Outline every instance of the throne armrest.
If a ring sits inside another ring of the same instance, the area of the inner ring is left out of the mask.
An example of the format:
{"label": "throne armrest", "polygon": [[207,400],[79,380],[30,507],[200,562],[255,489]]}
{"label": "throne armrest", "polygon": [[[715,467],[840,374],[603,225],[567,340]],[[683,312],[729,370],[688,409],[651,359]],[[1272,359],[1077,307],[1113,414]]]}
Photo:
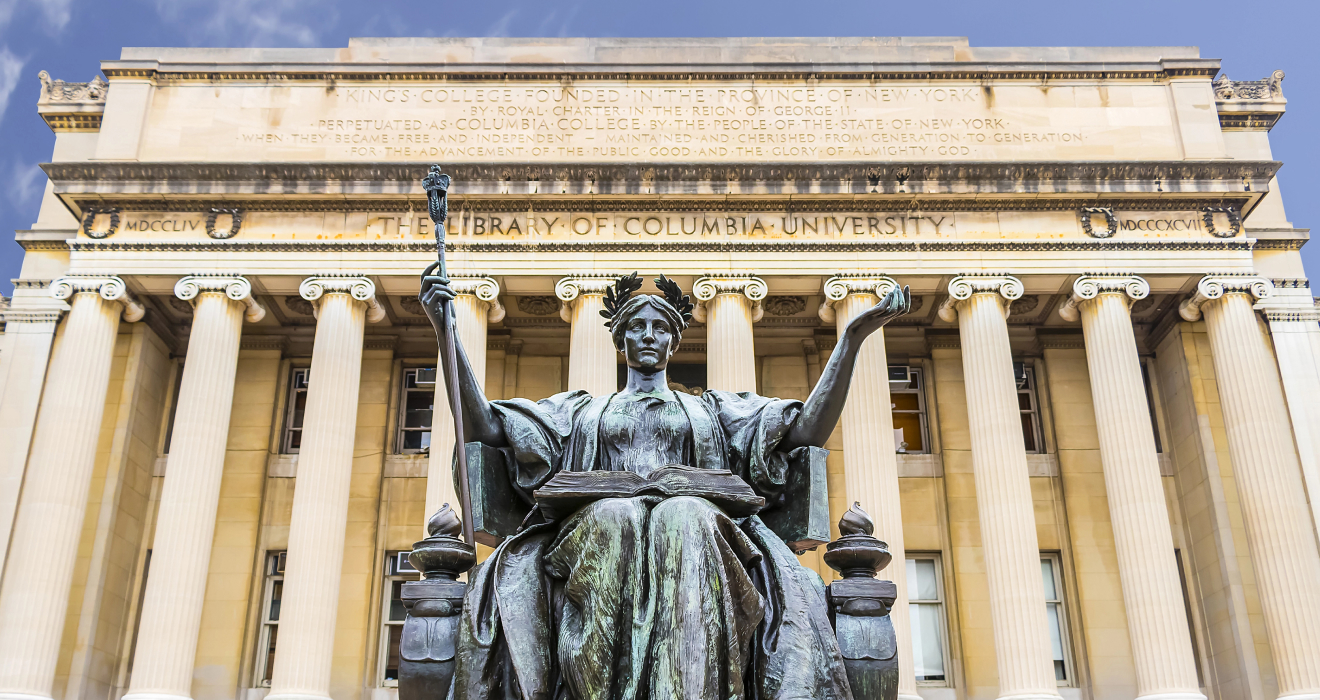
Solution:
{"label": "throne armrest", "polygon": [[828,486],[826,461],[829,451],[819,447],[804,447],[790,452],[790,461],[782,501],[772,509],[763,512],[759,515],[765,525],[783,539],[790,549],[799,553],[830,542]]}
{"label": "throne armrest", "polygon": [[[469,492],[471,499],[471,513],[476,541],[495,548],[504,538],[514,535],[532,507],[520,496],[511,483],[505,455],[501,450],[478,442],[468,442],[466,446]],[[456,488],[459,476],[456,468],[454,474]]]}

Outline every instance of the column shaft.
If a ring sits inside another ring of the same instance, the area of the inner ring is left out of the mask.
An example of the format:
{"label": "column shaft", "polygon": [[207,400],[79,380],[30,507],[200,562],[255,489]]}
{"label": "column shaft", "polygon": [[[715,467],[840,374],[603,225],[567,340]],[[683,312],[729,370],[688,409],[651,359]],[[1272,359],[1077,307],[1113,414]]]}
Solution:
{"label": "column shaft", "polygon": [[279,640],[269,698],[327,698],[331,673],[356,424],[366,310],[362,302],[345,293],[328,292],[321,296],[308,392],[304,434],[298,466],[289,536]]}
{"label": "column shaft", "polygon": [[1315,320],[1282,320],[1270,322],[1271,335],[1288,405],[1314,526],[1320,530],[1320,363],[1320,354],[1315,345],[1320,336],[1320,327]]}
{"label": "column shaft", "polygon": [[18,320],[11,315],[6,321],[5,336],[10,342],[3,367],[8,378],[0,378],[3,390],[0,394],[0,445],[5,445],[0,457],[0,571],[5,561],[32,439],[58,318],[59,311],[47,311],[41,320]]}
{"label": "column shaft", "polygon": [[157,520],[152,558],[168,564],[147,579],[129,694],[138,699],[169,697],[190,698],[194,662],[200,627],[226,451],[243,318],[243,305],[219,291],[209,291],[197,297]]}
{"label": "column shaft", "polygon": [[1123,596],[1136,671],[1139,697],[1158,695],[1164,698],[1202,698],[1186,619],[1169,518],[1126,294],[1106,292],[1080,305],[1100,449]]}
{"label": "column shaft", "polygon": [[71,584],[101,426],[121,305],[88,290],[75,293],[61,339],[55,344],[35,428],[27,472],[0,595],[0,698],[51,696]]}
{"label": "column shaft", "polygon": [[1041,572],[1040,555],[1011,357],[1004,304],[998,293],[973,293],[958,309],[975,485],[997,660],[1000,698],[1057,697]]}
{"label": "column shaft", "polygon": [[1292,438],[1280,380],[1266,339],[1252,309],[1253,301],[1247,294],[1230,291],[1204,305],[1203,310],[1211,345],[1215,375],[1261,603],[1281,696],[1320,698],[1320,579],[1320,556],[1303,497],[1299,463]]}
{"label": "column shaft", "polygon": [[[442,368],[438,373],[434,399],[426,497],[426,517],[434,513],[446,502],[457,512],[462,511],[454,484],[453,467],[455,436],[453,419],[448,400],[448,389],[444,382]],[[489,303],[472,294],[458,294],[455,299],[455,318],[458,336],[479,383],[484,387],[487,359],[487,316]],[[443,363],[445,359],[440,355],[436,363]]]}
{"label": "column shaft", "polygon": [[753,335],[752,300],[739,291],[738,293],[718,293],[706,303],[707,327],[707,383],[709,388],[732,392],[756,390],[756,367]]}
{"label": "column shaft", "polygon": [[[896,449],[893,440],[892,406],[888,382],[887,357],[882,328],[863,343],[858,354],[849,392],[842,416],[845,480],[848,503],[860,502],[864,510],[874,518],[876,537],[887,543],[893,558],[887,573],[898,589],[890,615],[897,638],[899,669],[899,697],[917,698],[912,650],[902,518]],[[835,305],[838,334],[842,335],[851,320],[879,302],[878,296],[869,294],[850,294]]]}
{"label": "column shaft", "polygon": [[613,394],[617,389],[617,354],[609,330],[603,326],[604,318],[599,315],[604,308],[603,293],[583,292],[573,300],[565,303],[569,305],[571,316],[571,332],[568,381],[568,390],[584,390],[594,396]]}

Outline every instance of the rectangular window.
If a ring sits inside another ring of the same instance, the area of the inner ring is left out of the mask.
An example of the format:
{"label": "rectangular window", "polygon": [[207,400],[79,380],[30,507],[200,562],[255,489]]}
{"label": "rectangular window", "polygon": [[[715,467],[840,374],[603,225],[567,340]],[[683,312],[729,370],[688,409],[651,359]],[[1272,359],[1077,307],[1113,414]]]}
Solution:
{"label": "rectangular window", "polygon": [[1025,451],[1029,453],[1039,453],[1044,452],[1042,436],[1039,403],[1034,374],[1034,368],[1024,363],[1014,363],[1018,400],[1020,411]]}
{"label": "rectangular window", "polygon": [[286,414],[281,448],[281,452],[287,454],[295,454],[299,452],[303,430],[304,418],[307,405],[307,394],[310,372],[310,368],[294,368],[291,372]]}
{"label": "rectangular window", "polygon": [[922,685],[947,686],[946,663],[946,638],[940,562],[937,556],[916,554],[909,556],[906,561],[906,577],[909,601],[909,610],[916,680]]}
{"label": "rectangular window", "polygon": [[378,666],[380,670],[379,685],[386,687],[398,687],[400,656],[400,645],[406,613],[401,596],[403,582],[420,580],[419,573],[412,566],[407,557],[410,552],[388,552],[385,566],[386,576],[382,595],[383,607],[381,619],[380,656]]}
{"label": "rectangular window", "polygon": [[261,628],[259,632],[255,663],[255,685],[259,687],[270,687],[273,670],[282,597],[282,591],[286,557],[286,551],[272,551],[267,554],[265,584],[263,590],[263,604],[261,618]]}
{"label": "rectangular window", "polygon": [[1046,608],[1056,680],[1060,686],[1072,685],[1072,669],[1068,654],[1069,648],[1067,632],[1067,623],[1062,582],[1062,572],[1058,556],[1054,554],[1044,554],[1041,558],[1041,566]]}
{"label": "rectangular window", "polygon": [[[928,431],[923,370],[915,367],[890,366],[890,391],[895,444],[897,453],[929,453]],[[891,378],[901,376],[902,370],[907,370],[908,381],[905,385]]]}
{"label": "rectangular window", "polygon": [[402,454],[414,454],[428,452],[431,442],[431,428],[433,420],[434,400],[437,381],[437,372],[435,368],[404,369],[403,382],[400,393],[399,428],[397,440],[398,452]]}
{"label": "rectangular window", "polygon": [[1178,568],[1185,613],[1187,621],[1195,665],[1198,677],[1198,685],[1204,687],[1204,677],[1201,666],[1201,659],[1197,634],[1193,621],[1192,605],[1182,558],[1181,550],[1175,549],[1175,560]]}
{"label": "rectangular window", "polygon": [[176,373],[171,400],[166,437],[162,452],[163,455],[168,455],[169,453],[179,400],[179,394],[181,387],[184,366],[182,362],[178,362],[176,366]]}

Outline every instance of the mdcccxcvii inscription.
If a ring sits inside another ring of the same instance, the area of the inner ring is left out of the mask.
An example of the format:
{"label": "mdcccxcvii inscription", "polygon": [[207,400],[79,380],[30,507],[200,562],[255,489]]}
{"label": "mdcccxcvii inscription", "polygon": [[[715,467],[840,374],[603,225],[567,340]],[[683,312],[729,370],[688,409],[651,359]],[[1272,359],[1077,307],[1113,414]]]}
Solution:
{"label": "mdcccxcvii inscription", "polygon": [[[788,162],[883,160],[1171,159],[1180,157],[1163,86],[1130,84],[1061,86],[913,84],[889,86],[865,81],[677,84],[616,81],[582,81],[577,84],[480,82],[456,84],[292,86],[164,86],[144,141],[143,160],[363,160],[522,161],[542,157],[562,162],[713,161],[764,159]],[[224,120],[196,120],[197,110],[226,115]]]}

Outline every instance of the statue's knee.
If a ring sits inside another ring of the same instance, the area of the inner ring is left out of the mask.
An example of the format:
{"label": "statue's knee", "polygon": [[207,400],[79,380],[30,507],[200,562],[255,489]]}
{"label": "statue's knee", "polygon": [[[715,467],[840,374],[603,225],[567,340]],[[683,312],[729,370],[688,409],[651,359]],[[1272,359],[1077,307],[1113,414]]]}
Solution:
{"label": "statue's knee", "polygon": [[591,518],[600,525],[611,528],[616,528],[621,532],[639,532],[644,528],[647,516],[647,511],[645,505],[632,499],[620,498],[608,498],[597,501],[591,505]]}
{"label": "statue's knee", "polygon": [[700,498],[683,496],[666,499],[656,506],[651,515],[654,528],[665,529],[692,523],[707,522],[713,519],[720,512],[710,502]]}

